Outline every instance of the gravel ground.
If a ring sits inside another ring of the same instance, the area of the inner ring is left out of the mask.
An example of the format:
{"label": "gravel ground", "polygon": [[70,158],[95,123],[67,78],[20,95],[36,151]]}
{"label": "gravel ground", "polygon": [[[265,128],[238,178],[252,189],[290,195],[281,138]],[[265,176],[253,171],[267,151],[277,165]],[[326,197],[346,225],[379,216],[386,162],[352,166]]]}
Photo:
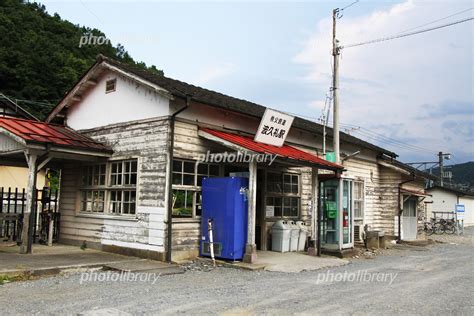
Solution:
{"label": "gravel ground", "polygon": [[473,272],[474,256],[472,238],[474,229],[468,229],[465,236],[443,243],[438,243],[425,247],[404,246],[385,251],[370,260],[364,258],[352,260],[351,264],[331,269],[293,274],[247,271],[223,267],[212,268],[201,264],[189,265],[185,274],[166,276],[141,282],[84,281],[86,275],[79,273],[36,280],[11,283],[0,286],[0,314],[89,314],[100,315],[113,313],[186,314],[271,314],[365,314],[441,314],[474,315],[474,276]]}

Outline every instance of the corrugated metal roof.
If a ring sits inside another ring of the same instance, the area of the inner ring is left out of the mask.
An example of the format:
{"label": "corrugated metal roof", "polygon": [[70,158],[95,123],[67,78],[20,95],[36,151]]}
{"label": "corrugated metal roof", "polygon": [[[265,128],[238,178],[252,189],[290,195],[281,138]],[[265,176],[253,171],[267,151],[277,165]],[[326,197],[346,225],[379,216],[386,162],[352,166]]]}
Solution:
{"label": "corrugated metal roof", "polygon": [[99,151],[105,151],[109,152],[113,151],[109,147],[79,133],[67,127],[61,125],[51,124],[37,121],[8,117],[0,117],[0,128],[3,128],[26,141],[36,143],[51,144],[62,147],[66,147]]}
{"label": "corrugated metal roof", "polygon": [[281,157],[313,164],[327,169],[336,170],[342,170],[344,167],[340,165],[327,161],[315,155],[298,149],[288,145],[283,145],[282,147],[278,147],[266,144],[256,142],[251,138],[246,136],[215,130],[208,128],[201,128],[202,131],[234,144],[255,152],[269,154],[277,155]]}

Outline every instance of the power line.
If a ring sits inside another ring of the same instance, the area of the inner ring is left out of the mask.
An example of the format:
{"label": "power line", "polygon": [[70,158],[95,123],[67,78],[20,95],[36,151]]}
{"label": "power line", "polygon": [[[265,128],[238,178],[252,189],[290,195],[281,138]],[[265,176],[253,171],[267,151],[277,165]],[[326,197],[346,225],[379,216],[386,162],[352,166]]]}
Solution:
{"label": "power line", "polygon": [[441,25],[425,29],[418,31],[406,33],[400,35],[396,35],[387,37],[380,38],[364,42],[356,43],[339,47],[341,50],[347,48],[355,47],[370,44],[396,39],[410,36],[427,32],[447,27],[466,22],[470,21],[474,19],[473,17],[472,17],[460,20],[446,24]]}
{"label": "power line", "polygon": [[416,148],[417,149],[427,151],[432,151],[429,149],[425,148],[407,143],[384,135],[373,131],[367,128],[356,125],[350,124],[342,124],[349,127],[356,127],[354,128],[365,130],[366,132],[381,138],[385,139],[389,141],[396,142],[400,144]]}
{"label": "power line", "polygon": [[377,133],[366,128],[350,124],[341,124],[341,125],[352,128],[351,132],[357,133],[363,136],[371,139],[376,141],[380,143],[384,143],[390,146],[416,151],[422,153],[428,153],[432,154],[436,152],[436,151],[421,147],[397,140],[398,139],[391,138],[382,134]]}
{"label": "power line", "polygon": [[473,10],[474,8],[469,8],[452,14],[442,18],[426,23],[423,24],[418,26],[407,29],[396,34],[400,34],[405,33],[409,31],[432,24],[449,18],[466,12]]}

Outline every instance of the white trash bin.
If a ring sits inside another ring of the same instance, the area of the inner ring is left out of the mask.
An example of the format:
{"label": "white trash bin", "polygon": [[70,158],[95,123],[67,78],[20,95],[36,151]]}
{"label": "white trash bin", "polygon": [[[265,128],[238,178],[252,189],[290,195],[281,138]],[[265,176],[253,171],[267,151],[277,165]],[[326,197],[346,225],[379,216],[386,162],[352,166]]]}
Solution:
{"label": "white trash bin", "polygon": [[290,221],[289,220],[288,225],[291,230],[290,237],[290,252],[293,252],[298,250],[299,232],[300,230],[298,226],[296,225],[294,221]]}
{"label": "white trash bin", "polygon": [[300,251],[304,251],[307,239],[308,233],[309,233],[308,228],[304,222],[302,221],[297,221],[296,224],[298,226],[299,230],[298,249],[296,250]]}
{"label": "white trash bin", "polygon": [[288,252],[290,249],[290,236],[291,230],[288,226],[286,222],[281,219],[273,224],[271,231],[272,233],[272,251],[281,252]]}

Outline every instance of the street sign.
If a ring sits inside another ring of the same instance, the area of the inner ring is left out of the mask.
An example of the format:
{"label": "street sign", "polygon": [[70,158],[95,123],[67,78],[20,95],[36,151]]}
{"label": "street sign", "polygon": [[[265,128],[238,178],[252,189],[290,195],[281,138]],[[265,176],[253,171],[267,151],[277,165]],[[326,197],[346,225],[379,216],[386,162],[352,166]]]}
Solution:
{"label": "street sign", "polygon": [[463,220],[465,217],[465,205],[460,204],[456,204],[455,207],[457,218],[459,220]]}
{"label": "street sign", "polygon": [[254,139],[257,142],[273,145],[279,147],[283,146],[284,143],[294,119],[294,117],[281,112],[270,109],[267,108],[262,118],[257,132]]}
{"label": "street sign", "polygon": [[336,161],[336,157],[335,152],[326,152],[325,158],[327,161],[335,163]]}

